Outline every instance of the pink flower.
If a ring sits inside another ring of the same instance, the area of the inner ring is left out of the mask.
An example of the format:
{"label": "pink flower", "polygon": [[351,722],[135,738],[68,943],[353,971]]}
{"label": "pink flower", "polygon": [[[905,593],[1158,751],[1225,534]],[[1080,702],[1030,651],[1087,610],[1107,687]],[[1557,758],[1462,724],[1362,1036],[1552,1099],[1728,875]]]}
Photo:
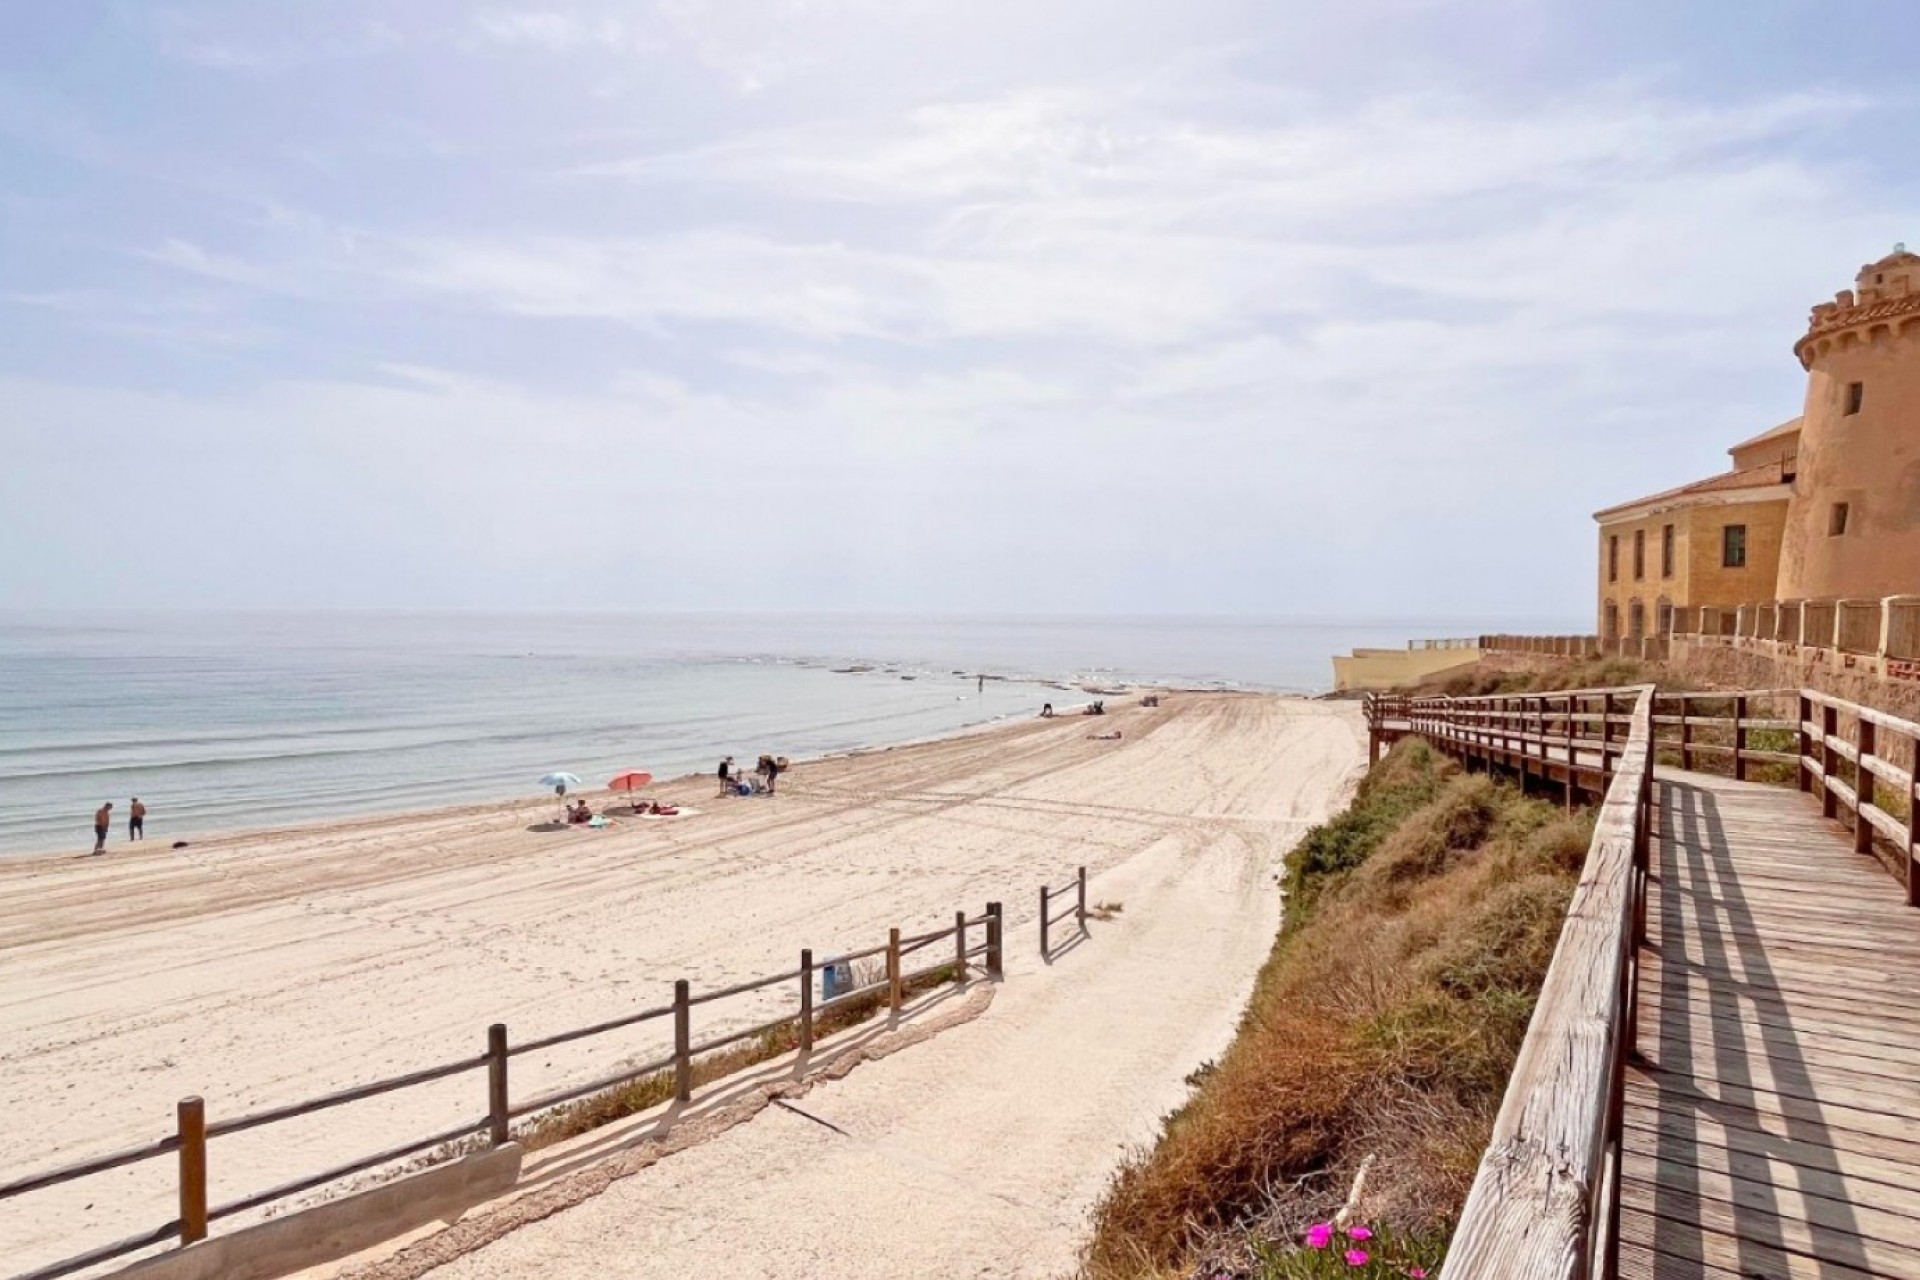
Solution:
{"label": "pink flower", "polygon": [[1373,1238],[1374,1233],[1368,1228],[1364,1226],[1355,1226],[1347,1229],[1347,1234],[1350,1239],[1357,1242],[1364,1242]]}
{"label": "pink flower", "polygon": [[1406,1273],[1410,1280],[1427,1280],[1428,1274],[1425,1268],[1418,1266],[1412,1266]]}
{"label": "pink flower", "polygon": [[1347,1263],[1350,1267],[1357,1267],[1364,1266],[1369,1260],[1369,1254],[1364,1250],[1355,1248],[1347,1250],[1344,1256]]}
{"label": "pink flower", "polygon": [[1319,1223],[1310,1227],[1306,1234],[1306,1243],[1311,1249],[1319,1250],[1329,1248],[1333,1235],[1333,1226],[1329,1223]]}

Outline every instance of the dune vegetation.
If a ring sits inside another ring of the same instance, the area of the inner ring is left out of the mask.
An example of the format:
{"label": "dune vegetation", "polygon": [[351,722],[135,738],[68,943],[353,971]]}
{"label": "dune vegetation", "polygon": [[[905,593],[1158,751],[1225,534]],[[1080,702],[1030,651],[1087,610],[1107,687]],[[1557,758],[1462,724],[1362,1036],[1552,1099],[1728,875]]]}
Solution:
{"label": "dune vegetation", "polygon": [[[1592,823],[1484,776],[1468,774],[1421,740],[1397,745],[1360,787],[1349,810],[1310,832],[1289,860],[1285,921],[1230,1049],[1195,1075],[1189,1102],[1167,1119],[1159,1143],[1128,1158],[1103,1199],[1083,1261],[1088,1280],[1206,1276],[1275,1280],[1319,1274],[1325,1264],[1353,1276],[1418,1274],[1435,1266],[1473,1176],[1560,930],[1567,901],[1590,840]],[[1345,1204],[1364,1163],[1363,1189],[1337,1234],[1325,1226]]]}

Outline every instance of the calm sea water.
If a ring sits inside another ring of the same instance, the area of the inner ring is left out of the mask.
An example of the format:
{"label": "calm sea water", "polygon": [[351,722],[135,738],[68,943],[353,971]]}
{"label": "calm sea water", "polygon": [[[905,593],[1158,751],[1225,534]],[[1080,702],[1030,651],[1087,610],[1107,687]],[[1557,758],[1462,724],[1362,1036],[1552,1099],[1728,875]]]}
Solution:
{"label": "calm sea water", "polygon": [[[627,767],[667,777],[710,768],[722,754],[804,756],[943,734],[1085,697],[1048,688],[1045,683],[1160,681],[1314,692],[1330,685],[1330,655],[1354,646],[1512,626],[1512,620],[1300,624],[1220,619],[951,619],[826,615],[142,614],[0,614],[0,852],[91,847],[90,816],[103,800],[115,801],[119,840],[129,796],[147,801],[149,838],[166,841],[224,829],[535,794],[541,773],[567,769],[594,786]],[[1008,677],[976,689],[975,672]]]}

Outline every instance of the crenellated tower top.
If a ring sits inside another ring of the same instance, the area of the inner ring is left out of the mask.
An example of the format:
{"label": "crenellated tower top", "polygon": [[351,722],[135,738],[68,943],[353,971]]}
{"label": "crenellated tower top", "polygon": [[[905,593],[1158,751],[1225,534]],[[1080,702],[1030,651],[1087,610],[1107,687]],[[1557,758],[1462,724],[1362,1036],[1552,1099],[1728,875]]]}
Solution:
{"label": "crenellated tower top", "polygon": [[1813,306],[1807,334],[1793,348],[1804,368],[1812,369],[1814,361],[1836,347],[1881,336],[1876,330],[1885,330],[1885,336],[1896,336],[1920,320],[1920,256],[1908,251],[1904,244],[1896,244],[1892,252],[1881,260],[1866,265],[1858,272],[1855,289],[1837,292],[1834,301]]}

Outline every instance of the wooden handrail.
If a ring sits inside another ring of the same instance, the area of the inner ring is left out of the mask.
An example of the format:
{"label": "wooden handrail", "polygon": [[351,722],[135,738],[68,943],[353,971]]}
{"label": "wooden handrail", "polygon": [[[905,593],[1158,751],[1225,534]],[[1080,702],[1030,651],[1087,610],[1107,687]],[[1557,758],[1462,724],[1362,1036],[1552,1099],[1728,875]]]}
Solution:
{"label": "wooden handrail", "polygon": [[1595,1275],[1612,1239],[1622,1067],[1632,1041],[1636,930],[1642,917],[1652,770],[1651,685],[1634,691],[1626,741],[1602,806],[1585,864],[1492,1134],[1448,1252],[1444,1275],[1462,1280],[1545,1280]]}

